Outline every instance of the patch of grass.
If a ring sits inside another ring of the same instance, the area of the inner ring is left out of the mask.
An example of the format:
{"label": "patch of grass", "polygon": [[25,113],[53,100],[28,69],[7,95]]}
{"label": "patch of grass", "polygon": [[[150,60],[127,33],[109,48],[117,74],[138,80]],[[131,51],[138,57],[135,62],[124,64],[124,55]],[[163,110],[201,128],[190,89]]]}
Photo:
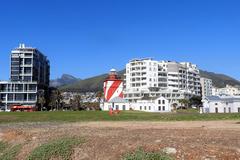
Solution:
{"label": "patch of grass", "polygon": [[17,155],[19,152],[22,146],[23,145],[18,144],[20,145],[16,145],[11,147],[5,148],[5,149],[2,153],[0,157],[1,160],[15,160]]}
{"label": "patch of grass", "polygon": [[8,146],[8,144],[6,142],[0,141],[0,153],[2,153]]}
{"label": "patch of grass", "polygon": [[188,114],[193,113],[197,113],[200,111],[197,109],[190,108],[188,109],[181,109],[177,110],[177,113],[190,113]]}
{"label": "patch of grass", "polygon": [[136,111],[121,111],[119,115],[109,116],[108,112],[104,111],[79,111],[73,112],[75,111],[64,112],[58,111],[60,112],[28,112],[30,113],[24,112],[0,112],[0,123],[33,122],[72,122],[95,121],[181,121],[208,120],[240,120],[240,114],[238,113],[212,114],[187,113],[151,113]]}
{"label": "patch of grass", "polygon": [[27,159],[28,160],[48,160],[52,158],[62,158],[63,160],[67,160],[71,159],[71,155],[73,151],[73,147],[74,147],[82,143],[83,142],[81,139],[75,138],[64,138],[56,140],[55,140],[51,142],[41,145],[35,149],[33,151]]}
{"label": "patch of grass", "polygon": [[150,152],[146,152],[141,149],[139,149],[137,150],[133,153],[125,154],[127,155],[123,156],[122,160],[172,160],[174,159],[164,153],[158,153]]}

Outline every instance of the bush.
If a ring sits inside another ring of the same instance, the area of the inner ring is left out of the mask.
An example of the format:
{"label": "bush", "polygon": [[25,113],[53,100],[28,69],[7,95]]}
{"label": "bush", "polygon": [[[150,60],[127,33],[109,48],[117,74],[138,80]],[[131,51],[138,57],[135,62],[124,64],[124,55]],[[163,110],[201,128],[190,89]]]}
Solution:
{"label": "bush", "polygon": [[137,150],[133,153],[129,153],[124,156],[123,156],[122,160],[173,160],[173,159],[164,153],[160,152],[161,153],[147,152],[143,151],[142,149],[139,149]]}

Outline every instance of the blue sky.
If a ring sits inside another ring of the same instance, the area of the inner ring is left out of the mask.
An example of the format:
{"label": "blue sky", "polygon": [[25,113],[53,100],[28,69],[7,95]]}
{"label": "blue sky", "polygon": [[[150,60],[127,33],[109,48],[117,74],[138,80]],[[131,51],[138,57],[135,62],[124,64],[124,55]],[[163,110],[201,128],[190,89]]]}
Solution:
{"label": "blue sky", "polygon": [[9,57],[10,51],[20,43],[24,43],[28,46],[36,47],[49,57],[51,64],[51,78],[59,77],[64,73],[68,73],[80,78],[85,78],[104,73],[112,68],[123,69],[128,61],[133,58],[142,57],[151,57],[157,60],[189,61],[197,64],[200,69],[227,74],[240,80],[240,12],[239,8],[240,4],[240,0],[40,0],[36,1],[30,0],[2,0],[0,3],[0,80],[6,80],[9,76]]}

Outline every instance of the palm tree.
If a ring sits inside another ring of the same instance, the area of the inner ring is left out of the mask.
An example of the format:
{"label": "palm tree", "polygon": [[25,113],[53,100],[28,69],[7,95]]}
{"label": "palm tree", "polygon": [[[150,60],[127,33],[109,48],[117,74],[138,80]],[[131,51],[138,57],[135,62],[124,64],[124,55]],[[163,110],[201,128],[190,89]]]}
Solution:
{"label": "palm tree", "polygon": [[45,103],[46,103],[46,101],[44,97],[45,96],[41,96],[40,98],[39,96],[38,103],[40,104],[41,108],[40,110],[42,111],[43,108]]}
{"label": "palm tree", "polygon": [[56,102],[57,110],[59,110],[59,107],[62,103],[63,97],[60,91],[58,89],[57,91],[56,89],[55,94],[56,100],[55,98]]}
{"label": "palm tree", "polygon": [[41,112],[43,108],[45,103],[46,103],[46,100],[44,96],[45,96],[44,92],[46,91],[43,90],[39,90],[38,93],[38,104],[40,104],[40,110]]}
{"label": "palm tree", "polygon": [[63,100],[63,96],[62,96],[60,91],[59,90],[55,90],[51,92],[50,98],[50,102],[51,110],[55,109],[54,108],[58,110],[59,110],[59,106],[61,105]]}

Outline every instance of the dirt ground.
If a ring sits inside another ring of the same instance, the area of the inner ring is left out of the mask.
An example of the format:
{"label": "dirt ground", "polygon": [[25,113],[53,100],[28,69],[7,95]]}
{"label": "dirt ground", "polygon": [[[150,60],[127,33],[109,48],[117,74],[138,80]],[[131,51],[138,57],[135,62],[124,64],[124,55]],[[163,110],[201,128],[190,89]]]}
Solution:
{"label": "dirt ground", "polygon": [[18,156],[19,160],[25,159],[33,149],[39,145],[47,142],[58,137],[69,136],[79,136],[84,138],[85,143],[74,149],[72,158],[76,160],[116,160],[121,159],[121,156],[140,147],[147,151],[159,152],[166,147],[176,148],[177,152],[173,157],[182,160],[213,160],[217,159],[230,160],[240,160],[240,122],[236,121],[209,121],[205,122],[201,121],[194,121],[192,122],[93,122],[71,123],[66,123],[62,124],[58,123],[35,123],[3,124],[0,125],[0,140],[3,140],[13,144],[24,144]]}

